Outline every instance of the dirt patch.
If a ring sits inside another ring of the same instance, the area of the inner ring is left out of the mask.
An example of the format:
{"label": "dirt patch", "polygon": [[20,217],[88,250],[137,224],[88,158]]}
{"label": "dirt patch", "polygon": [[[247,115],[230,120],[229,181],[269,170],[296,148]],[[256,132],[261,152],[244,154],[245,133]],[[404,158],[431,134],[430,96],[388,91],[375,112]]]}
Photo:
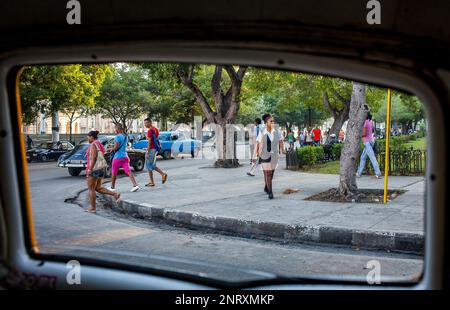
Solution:
{"label": "dirt patch", "polygon": [[299,189],[295,189],[287,188],[289,189],[285,189],[283,192],[283,194],[287,195],[296,193],[300,191]]}
{"label": "dirt patch", "polygon": [[[305,200],[315,201],[336,202],[347,202],[370,203],[376,203],[383,204],[384,191],[379,189],[360,189],[357,194],[351,197],[345,197],[341,196],[336,188],[331,189],[320,193],[306,198]],[[388,190],[388,194],[387,197],[388,201],[391,201],[398,197],[406,192],[406,190]]]}

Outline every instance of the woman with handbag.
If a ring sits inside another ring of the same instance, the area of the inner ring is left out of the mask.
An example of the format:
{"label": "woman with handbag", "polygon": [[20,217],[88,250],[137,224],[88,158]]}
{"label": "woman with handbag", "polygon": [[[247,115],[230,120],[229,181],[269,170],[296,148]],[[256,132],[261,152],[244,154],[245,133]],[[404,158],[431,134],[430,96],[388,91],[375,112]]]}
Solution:
{"label": "woman with handbag", "polygon": [[265,185],[264,190],[268,195],[268,199],[273,199],[272,181],[274,176],[274,172],[278,165],[279,154],[285,153],[283,137],[279,130],[275,128],[275,122],[273,118],[270,114],[265,114],[262,118],[265,125],[264,129],[260,133],[257,138],[256,152],[259,156],[259,162],[264,173]]}
{"label": "woman with handbag", "polygon": [[87,182],[89,193],[90,208],[85,211],[91,213],[96,213],[96,192],[108,195],[114,196],[117,202],[121,201],[120,200],[120,193],[117,193],[110,191],[102,186],[102,180],[105,175],[107,166],[108,165],[104,157],[105,150],[102,144],[97,140],[99,132],[97,131],[90,131],[87,136],[89,143],[91,144],[87,151],[86,155],[87,161],[87,171],[86,169]]}

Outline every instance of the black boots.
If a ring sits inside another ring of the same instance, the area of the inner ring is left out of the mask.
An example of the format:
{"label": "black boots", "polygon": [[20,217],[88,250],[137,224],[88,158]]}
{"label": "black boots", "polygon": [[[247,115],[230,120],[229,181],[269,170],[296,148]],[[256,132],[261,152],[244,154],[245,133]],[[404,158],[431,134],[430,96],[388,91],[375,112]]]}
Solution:
{"label": "black boots", "polygon": [[269,199],[273,199],[273,192],[267,188],[267,185],[265,185],[264,190],[268,195],[269,197]]}

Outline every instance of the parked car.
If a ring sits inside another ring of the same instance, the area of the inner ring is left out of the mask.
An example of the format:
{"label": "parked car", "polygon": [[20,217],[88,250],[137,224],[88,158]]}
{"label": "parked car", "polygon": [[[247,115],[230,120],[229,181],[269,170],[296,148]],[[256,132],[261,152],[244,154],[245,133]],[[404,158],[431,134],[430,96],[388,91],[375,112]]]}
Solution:
{"label": "parked car", "polygon": [[[173,131],[163,131],[159,133],[159,138],[161,145],[162,149],[157,153],[160,155],[166,160],[170,159],[173,155],[175,158],[179,154],[190,154],[193,158],[197,155],[200,150],[202,142],[201,140],[188,139],[183,132]],[[132,148],[139,149],[147,149],[148,145],[148,140],[146,139],[134,143]]]}
{"label": "parked car", "polygon": [[[86,139],[76,146],[71,152],[61,155],[58,161],[58,167],[64,168],[68,168],[69,174],[72,176],[78,176],[82,171],[86,169],[87,162],[86,153],[89,147],[89,143]],[[145,151],[139,149],[127,148],[127,152],[130,159],[130,166],[134,168],[135,171],[139,171],[143,170],[145,162]],[[110,156],[111,151],[114,146],[114,136],[99,136],[99,140],[105,147],[105,158],[109,164],[106,170],[106,176],[107,178],[111,176]]]}
{"label": "parked car", "polygon": [[44,162],[52,160],[57,160],[61,155],[73,150],[74,146],[70,142],[66,141],[54,142],[50,141],[46,141],[41,143],[36,147],[26,151],[26,157],[28,162],[36,161],[40,161]]}

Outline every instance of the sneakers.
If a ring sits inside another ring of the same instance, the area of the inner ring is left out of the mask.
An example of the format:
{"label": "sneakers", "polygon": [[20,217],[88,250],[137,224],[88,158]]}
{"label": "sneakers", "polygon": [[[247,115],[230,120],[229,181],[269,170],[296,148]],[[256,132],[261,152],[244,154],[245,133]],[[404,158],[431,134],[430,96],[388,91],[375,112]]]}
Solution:
{"label": "sneakers", "polygon": [[381,179],[383,177],[379,175],[375,175],[376,180],[377,179]]}
{"label": "sneakers", "polygon": [[251,173],[252,172],[247,172],[247,175],[250,176],[254,177],[256,175]]}
{"label": "sneakers", "polygon": [[107,189],[108,190],[114,192],[116,191],[116,189],[111,187],[110,185]]}
{"label": "sneakers", "polygon": [[354,175],[358,178],[362,177],[361,176],[361,174],[357,173]]}
{"label": "sneakers", "polygon": [[135,186],[131,188],[130,192],[137,192],[135,191],[139,190],[139,186]]}

